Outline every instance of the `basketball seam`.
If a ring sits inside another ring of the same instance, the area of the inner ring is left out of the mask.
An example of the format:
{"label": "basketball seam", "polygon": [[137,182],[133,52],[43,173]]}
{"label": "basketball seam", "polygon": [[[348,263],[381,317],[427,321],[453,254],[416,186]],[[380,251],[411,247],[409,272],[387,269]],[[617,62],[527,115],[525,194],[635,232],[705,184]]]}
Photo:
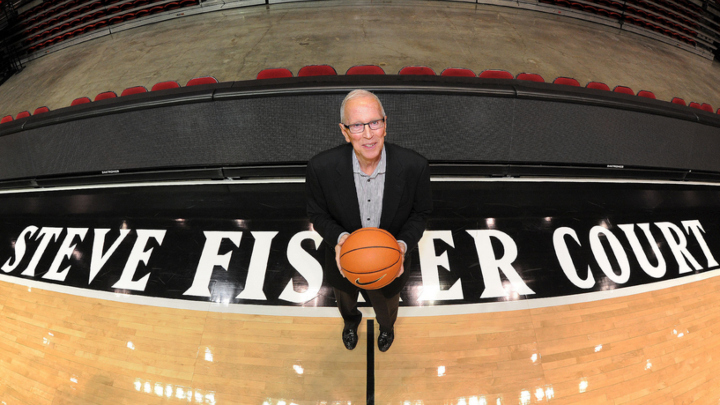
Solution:
{"label": "basketball seam", "polygon": [[344,271],[350,274],[359,275],[368,275],[373,274],[384,271],[391,267],[392,267],[400,261],[399,257],[395,262],[388,266],[382,269],[377,270],[372,272],[359,273],[351,271],[343,267],[342,266],[343,271]]}
{"label": "basketball seam", "polygon": [[363,246],[365,247],[361,247],[350,250],[346,252],[342,253],[341,258],[347,254],[355,251],[360,250],[374,248],[380,248],[393,250],[399,252],[397,253],[401,253],[402,252],[398,249],[392,247],[384,246]]}

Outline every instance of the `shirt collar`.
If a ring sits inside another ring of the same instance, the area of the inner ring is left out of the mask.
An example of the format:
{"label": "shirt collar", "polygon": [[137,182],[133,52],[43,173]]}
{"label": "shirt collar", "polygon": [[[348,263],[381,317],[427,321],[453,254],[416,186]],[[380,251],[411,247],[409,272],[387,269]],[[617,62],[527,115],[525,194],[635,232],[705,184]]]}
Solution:
{"label": "shirt collar", "polygon": [[353,172],[365,177],[374,178],[379,174],[384,174],[386,171],[386,152],[383,144],[383,148],[381,152],[381,158],[379,163],[374,172],[370,175],[365,174],[361,169],[359,161],[355,152],[353,148],[352,152],[352,156]]}

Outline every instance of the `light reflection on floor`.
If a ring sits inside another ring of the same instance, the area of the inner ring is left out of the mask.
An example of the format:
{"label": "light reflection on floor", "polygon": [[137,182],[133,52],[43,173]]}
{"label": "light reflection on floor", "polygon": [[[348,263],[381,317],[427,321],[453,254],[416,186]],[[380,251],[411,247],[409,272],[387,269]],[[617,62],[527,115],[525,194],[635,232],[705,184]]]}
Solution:
{"label": "light reflection on floor", "polygon": [[175,399],[190,403],[198,404],[213,405],[217,404],[215,397],[216,393],[212,391],[204,391],[200,389],[195,389],[191,387],[175,386],[166,383],[150,381],[137,378],[134,383],[134,389],[137,391],[163,398],[170,399]]}

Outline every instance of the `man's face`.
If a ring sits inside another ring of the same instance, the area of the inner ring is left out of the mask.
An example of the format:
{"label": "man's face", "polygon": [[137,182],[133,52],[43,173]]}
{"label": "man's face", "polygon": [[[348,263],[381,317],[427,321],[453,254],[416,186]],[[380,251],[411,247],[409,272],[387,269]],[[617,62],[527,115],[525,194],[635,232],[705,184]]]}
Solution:
{"label": "man's face", "polygon": [[[352,144],[359,161],[362,163],[372,163],[380,160],[382,150],[386,133],[386,121],[379,128],[374,130],[369,127],[369,125],[365,125],[361,133],[353,133],[341,124],[341,130],[346,141]],[[357,97],[346,102],[345,107],[345,120],[344,124],[350,125],[355,124],[365,124],[385,118],[379,105],[375,99],[371,97]]]}

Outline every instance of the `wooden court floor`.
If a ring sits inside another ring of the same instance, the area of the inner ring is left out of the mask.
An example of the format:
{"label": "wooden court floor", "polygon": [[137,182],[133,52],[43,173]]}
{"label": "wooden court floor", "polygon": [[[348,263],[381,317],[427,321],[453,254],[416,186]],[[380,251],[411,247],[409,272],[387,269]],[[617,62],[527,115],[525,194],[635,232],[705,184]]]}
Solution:
{"label": "wooden court floor", "polygon": [[[340,342],[340,318],[268,316],[164,308],[83,297],[3,282],[0,288],[0,404],[156,404],[349,405],[366,403],[366,362],[368,357],[365,322],[360,330],[360,342],[354,351],[347,351]],[[396,341],[387,353],[374,352],[374,399],[377,404],[416,405],[579,404],[718,404],[720,399],[720,276],[701,281],[642,294],[585,303],[516,311],[425,317],[401,317],[396,326]]]}

